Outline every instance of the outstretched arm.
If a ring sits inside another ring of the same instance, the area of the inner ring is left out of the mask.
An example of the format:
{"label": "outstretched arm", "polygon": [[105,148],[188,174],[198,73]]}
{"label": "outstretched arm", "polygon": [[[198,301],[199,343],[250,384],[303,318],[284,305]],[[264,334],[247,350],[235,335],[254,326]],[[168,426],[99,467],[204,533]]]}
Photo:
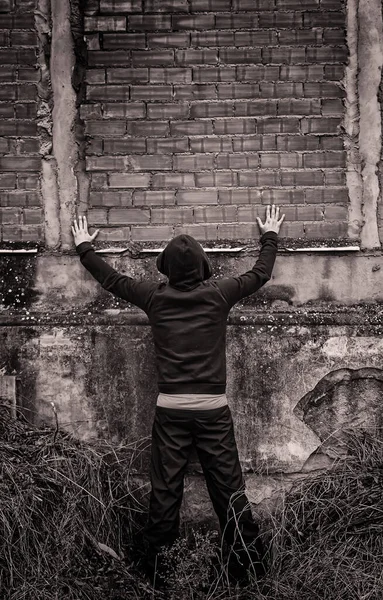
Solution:
{"label": "outstretched arm", "polygon": [[86,217],[78,217],[78,224],[75,219],[72,229],[74,238],[74,242],[82,264],[101,285],[105,289],[115,295],[147,311],[151,296],[154,290],[157,287],[155,283],[137,281],[130,277],[120,274],[99,256],[95,253],[92,242],[98,234],[100,230],[96,230],[92,235],[88,233],[88,227]]}
{"label": "outstretched arm", "polygon": [[228,278],[217,281],[217,285],[226,301],[230,307],[243,298],[254,293],[270,279],[276,256],[277,248],[278,234],[285,215],[279,216],[280,209],[274,205],[266,207],[266,218],[264,224],[258,216],[257,221],[262,235],[261,240],[261,251],[258,259],[252,269],[237,277]]}

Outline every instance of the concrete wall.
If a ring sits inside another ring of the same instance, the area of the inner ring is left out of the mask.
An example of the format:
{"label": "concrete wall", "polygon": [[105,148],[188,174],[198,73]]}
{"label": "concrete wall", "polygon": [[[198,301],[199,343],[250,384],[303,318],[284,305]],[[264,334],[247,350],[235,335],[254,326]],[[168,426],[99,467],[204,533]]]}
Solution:
{"label": "concrete wall", "polygon": [[[105,258],[119,270],[135,277],[160,279],[151,251],[181,230],[190,232],[219,252],[211,253],[215,278],[244,271],[255,262],[258,251],[255,217],[271,199],[280,203],[287,215],[273,278],[262,291],[231,311],[228,332],[228,394],[234,417],[241,460],[246,473],[250,498],[256,503],[275,497],[298,477],[331,464],[345,427],[381,426],[383,302],[381,81],[383,58],[382,10],[378,0],[312,1],[305,11],[294,1],[258,2],[215,0],[206,4],[195,0],[157,3],[130,1],[87,0],[86,6],[70,0],[0,1],[1,76],[3,81],[0,109],[6,127],[0,140],[0,184],[2,244],[0,250],[0,372],[17,378],[16,403],[32,421],[55,421],[53,402],[60,424],[87,441],[100,437],[146,448],[156,399],[155,370],[151,334],[144,314],[103,292],[81,266],[72,246],[70,219],[86,212],[92,223],[101,227],[98,248],[106,251]],[[197,463],[193,462],[187,484],[185,511],[194,519],[210,510]],[[143,449],[136,462],[137,473],[146,482],[148,451]],[[23,67],[24,43],[33,47],[37,67]],[[244,250],[230,254],[221,248],[240,246]],[[228,71],[238,79],[221,80]],[[127,250],[116,254],[111,247]]]}

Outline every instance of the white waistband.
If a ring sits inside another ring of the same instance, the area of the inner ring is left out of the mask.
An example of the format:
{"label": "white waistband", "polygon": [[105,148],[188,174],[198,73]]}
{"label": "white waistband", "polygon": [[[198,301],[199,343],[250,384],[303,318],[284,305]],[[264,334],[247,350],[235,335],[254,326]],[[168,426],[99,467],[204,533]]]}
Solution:
{"label": "white waistband", "polygon": [[211,394],[169,394],[159,393],[157,400],[157,406],[166,408],[190,410],[209,410],[222,407],[228,404],[226,394],[213,395]]}

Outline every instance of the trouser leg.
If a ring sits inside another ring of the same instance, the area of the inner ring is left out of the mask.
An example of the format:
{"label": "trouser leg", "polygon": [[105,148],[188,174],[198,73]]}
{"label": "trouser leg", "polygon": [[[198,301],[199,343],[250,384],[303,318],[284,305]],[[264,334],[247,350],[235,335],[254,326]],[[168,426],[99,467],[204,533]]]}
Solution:
{"label": "trouser leg", "polygon": [[[234,551],[242,564],[246,567],[251,563],[258,564],[263,557],[264,551],[259,535],[259,529],[252,516],[250,507],[245,492],[245,487],[236,444],[232,419],[229,407],[223,407],[214,414],[208,415],[215,411],[206,411],[206,417],[197,418],[194,434],[195,442],[199,458],[206,480],[208,491],[219,520],[222,533],[225,540]],[[260,573],[262,569],[258,566],[256,570]]]}
{"label": "trouser leg", "polygon": [[165,546],[172,544],[178,536],[179,522],[179,514],[183,493],[184,476],[192,443],[192,436],[190,432],[190,421],[183,415],[181,411],[157,407],[153,424],[152,437],[151,470],[150,474],[151,482],[151,492],[148,523],[144,536],[151,556],[155,556]]}

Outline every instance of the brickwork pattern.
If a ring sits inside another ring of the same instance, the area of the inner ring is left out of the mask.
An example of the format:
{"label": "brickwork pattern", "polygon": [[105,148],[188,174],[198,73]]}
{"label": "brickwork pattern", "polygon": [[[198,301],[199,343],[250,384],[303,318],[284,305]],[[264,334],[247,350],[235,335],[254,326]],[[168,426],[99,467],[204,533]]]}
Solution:
{"label": "brickwork pattern", "polygon": [[43,234],[42,225],[43,217],[38,189],[41,166],[39,151],[39,141],[36,120],[38,105],[37,83],[40,79],[37,64],[38,41],[34,21],[35,0],[0,0],[0,213],[1,241],[41,241]]}
{"label": "brickwork pattern", "polygon": [[277,202],[286,214],[282,235],[286,237],[312,239],[346,238],[347,234],[348,198],[345,177],[346,158],[342,138],[342,122],[344,107],[342,80],[348,55],[345,43],[345,4],[338,0],[190,0],[88,0],[85,12],[85,28],[88,50],[88,59],[86,99],[80,109],[88,141],[86,166],[91,182],[89,222],[101,228],[100,240],[162,241],[180,232],[186,232],[201,240],[247,239],[258,237],[257,216],[264,216],[266,203]]}

